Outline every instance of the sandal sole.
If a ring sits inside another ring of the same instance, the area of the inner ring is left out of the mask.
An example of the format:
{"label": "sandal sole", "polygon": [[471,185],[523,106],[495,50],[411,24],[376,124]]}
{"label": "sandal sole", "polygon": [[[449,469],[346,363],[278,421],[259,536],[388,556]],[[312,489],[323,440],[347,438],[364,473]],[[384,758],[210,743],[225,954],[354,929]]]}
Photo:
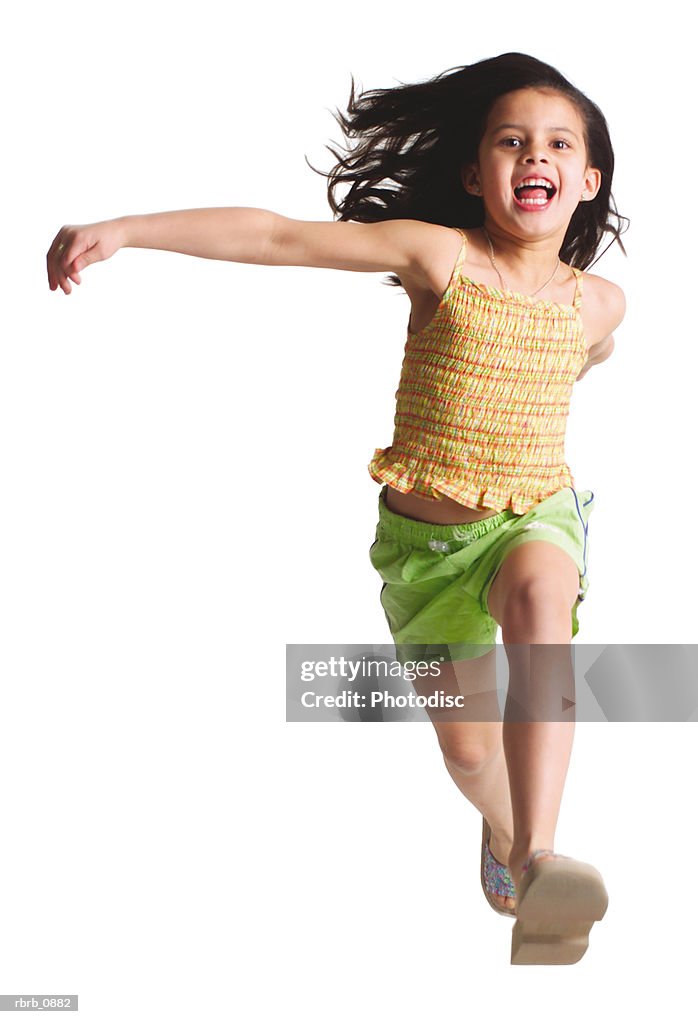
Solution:
{"label": "sandal sole", "polygon": [[564,859],[533,862],[522,879],[517,911],[517,920],[512,932],[511,963],[561,965],[579,962],[588,948],[590,930],[595,922],[602,919],[608,906],[608,895],[600,873],[591,865],[568,858]]}

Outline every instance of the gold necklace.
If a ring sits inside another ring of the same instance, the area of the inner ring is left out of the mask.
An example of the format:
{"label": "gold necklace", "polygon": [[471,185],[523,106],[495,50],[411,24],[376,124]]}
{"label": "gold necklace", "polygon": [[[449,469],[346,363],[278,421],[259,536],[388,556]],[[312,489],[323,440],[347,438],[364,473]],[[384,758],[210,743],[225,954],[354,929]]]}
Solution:
{"label": "gold necklace", "polygon": [[[495,261],[493,245],[489,235],[485,228],[482,228],[488,243],[490,254],[490,259],[493,267],[498,275],[503,291],[513,291],[506,283]],[[558,256],[556,265],[552,275],[545,283],[532,293],[530,298],[536,295],[551,283],[558,271],[560,264],[560,257]]]}

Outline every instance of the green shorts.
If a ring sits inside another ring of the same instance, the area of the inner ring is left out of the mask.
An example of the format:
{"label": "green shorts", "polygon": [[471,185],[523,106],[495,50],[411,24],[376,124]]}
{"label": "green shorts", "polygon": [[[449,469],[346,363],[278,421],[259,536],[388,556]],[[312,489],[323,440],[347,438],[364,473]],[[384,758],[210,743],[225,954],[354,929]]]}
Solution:
{"label": "green shorts", "polygon": [[395,645],[398,662],[439,658],[444,661],[476,658],[495,647],[498,624],[488,611],[488,590],[506,555],[517,546],[530,540],[545,540],[557,545],[571,556],[578,568],[580,584],[577,599],[572,609],[572,637],[579,632],[577,609],[587,594],[588,520],[594,504],[594,493],[566,487],[543,500],[526,513],[516,514],[510,508],[473,523],[442,525],[423,522],[393,513],[384,503],[385,486],[379,494],[379,517],[375,541],[369,551],[370,562],[384,580],[380,598]]}

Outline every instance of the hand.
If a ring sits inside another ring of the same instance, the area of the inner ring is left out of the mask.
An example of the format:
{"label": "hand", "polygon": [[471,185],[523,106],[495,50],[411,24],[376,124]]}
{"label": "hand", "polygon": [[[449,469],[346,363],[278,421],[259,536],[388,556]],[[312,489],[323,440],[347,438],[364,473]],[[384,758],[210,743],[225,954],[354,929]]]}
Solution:
{"label": "hand", "polygon": [[123,227],[117,219],[85,225],[67,225],[62,227],[52,242],[47,255],[47,268],[50,290],[56,290],[59,284],[65,294],[70,294],[72,290],[68,279],[79,285],[81,281],[79,272],[88,265],[110,258],[124,243]]}

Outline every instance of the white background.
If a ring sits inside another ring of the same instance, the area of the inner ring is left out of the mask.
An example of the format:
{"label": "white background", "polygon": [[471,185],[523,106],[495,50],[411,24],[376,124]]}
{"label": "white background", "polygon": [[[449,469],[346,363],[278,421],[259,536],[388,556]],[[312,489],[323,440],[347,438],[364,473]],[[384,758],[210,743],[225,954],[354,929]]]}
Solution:
{"label": "white background", "polygon": [[308,220],[331,220],[324,181],[303,159],[326,171],[334,161],[324,144],[343,138],[331,111],[346,108],[352,72],[360,89],[394,86],[515,49],[551,62],[602,106],[618,158],[613,193],[630,223],[627,260],[616,247],[593,268],[625,288],[629,308],[612,357],[576,385],[566,451],[578,489],[593,489],[588,598],[580,612],[580,643],[691,643],[694,633],[695,163],[693,39],[686,6],[587,5],[446,4],[358,7],[331,4],[93,3],[15,5],[0,42],[4,129],[0,402],[2,671],[0,993],[78,993],[85,1022],[328,1020],[545,1019],[561,1012],[569,1022],[636,1012],[670,1015],[693,995],[692,859],[698,832],[692,810],[696,725],[578,725],[555,847],[600,867],[612,901],[583,961],[569,968],[514,968],[509,964],[510,922],[488,908],[479,884],[480,818],[446,776],[432,727],[285,724],[284,643],[388,643],[378,577],[368,561],[380,490],[366,470],[374,448],[389,445],[408,311],[408,298],[377,275],[243,265],[130,248],[86,271],[70,296],[48,290],[44,256],[59,227],[134,213],[214,206],[253,206]]}

